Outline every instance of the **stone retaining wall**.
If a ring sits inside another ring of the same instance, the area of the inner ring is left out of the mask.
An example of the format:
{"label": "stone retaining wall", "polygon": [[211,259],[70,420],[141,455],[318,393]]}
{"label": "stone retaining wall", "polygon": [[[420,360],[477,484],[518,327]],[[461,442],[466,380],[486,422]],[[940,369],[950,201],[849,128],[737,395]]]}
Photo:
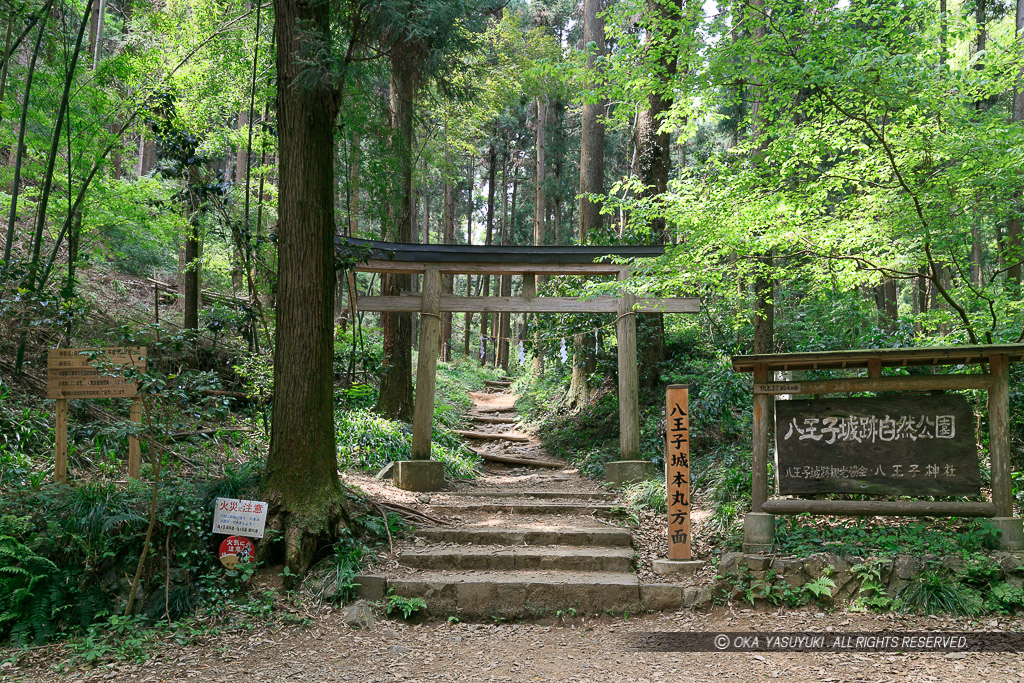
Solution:
{"label": "stone retaining wall", "polygon": [[[791,588],[798,588],[824,574],[827,567],[833,568],[828,575],[835,583],[830,602],[837,604],[849,601],[860,588],[859,580],[850,568],[874,559],[882,559],[881,578],[889,594],[894,595],[911,581],[916,574],[925,568],[937,566],[954,573],[963,567],[964,561],[961,557],[941,557],[934,555],[912,555],[904,554],[883,558],[870,558],[823,553],[803,557],[781,556],[730,552],[722,555],[718,570],[719,578],[717,586],[721,590],[739,592],[730,578],[739,575],[745,567],[753,580],[764,580],[772,571],[776,583],[786,582]],[[1000,575],[996,578],[1020,587],[1024,584],[1024,552],[994,552],[989,556],[998,564]]]}

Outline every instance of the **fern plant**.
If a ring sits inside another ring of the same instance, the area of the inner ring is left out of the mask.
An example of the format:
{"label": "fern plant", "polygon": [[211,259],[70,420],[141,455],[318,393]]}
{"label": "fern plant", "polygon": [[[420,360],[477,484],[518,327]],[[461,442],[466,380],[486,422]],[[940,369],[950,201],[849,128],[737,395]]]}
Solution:
{"label": "fern plant", "polygon": [[831,592],[836,586],[834,580],[828,576],[823,575],[802,585],[801,589],[814,599],[820,599],[824,597],[831,597]]}
{"label": "fern plant", "polygon": [[410,598],[394,594],[393,589],[389,589],[384,601],[384,610],[386,614],[390,616],[393,612],[400,612],[403,619],[407,620],[415,613],[426,610],[427,604],[423,598]]}
{"label": "fern plant", "polygon": [[28,530],[28,518],[18,518],[8,515],[0,519],[0,640],[10,637],[17,645],[32,642],[45,642],[53,636],[57,629],[55,622],[62,602],[59,578],[60,571],[56,564],[47,558],[41,556],[17,538]]}
{"label": "fern plant", "polygon": [[860,585],[858,593],[851,606],[851,611],[885,611],[894,607],[894,601],[887,591],[883,578],[883,573],[886,562],[878,559],[871,559],[866,562],[851,567],[851,573],[859,579]]}

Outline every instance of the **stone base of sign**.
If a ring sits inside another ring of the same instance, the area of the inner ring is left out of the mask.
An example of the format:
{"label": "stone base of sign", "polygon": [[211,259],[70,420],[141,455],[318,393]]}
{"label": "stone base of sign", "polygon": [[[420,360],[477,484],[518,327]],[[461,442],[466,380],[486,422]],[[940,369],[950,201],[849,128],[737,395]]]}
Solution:
{"label": "stone base of sign", "polygon": [[997,542],[1000,550],[1011,551],[1019,551],[1024,550],[1024,519],[1013,517],[996,517],[989,520],[995,528],[1001,532]]}
{"label": "stone base of sign", "polygon": [[657,476],[657,469],[652,462],[644,460],[623,460],[610,462],[605,465],[606,473],[606,481],[612,483],[616,488]]}
{"label": "stone base of sign", "polygon": [[408,460],[404,461],[396,461],[393,473],[394,484],[400,489],[419,492],[438,491],[442,489],[444,484],[444,465],[441,461],[423,460]]}
{"label": "stone base of sign", "polygon": [[681,574],[693,574],[704,565],[704,561],[700,560],[681,560],[657,559],[653,561],[653,568],[655,572],[662,575]]}
{"label": "stone base of sign", "polygon": [[774,541],[774,515],[767,513],[760,513],[752,512],[744,515],[743,522],[744,534],[743,551],[750,553],[770,552]]}

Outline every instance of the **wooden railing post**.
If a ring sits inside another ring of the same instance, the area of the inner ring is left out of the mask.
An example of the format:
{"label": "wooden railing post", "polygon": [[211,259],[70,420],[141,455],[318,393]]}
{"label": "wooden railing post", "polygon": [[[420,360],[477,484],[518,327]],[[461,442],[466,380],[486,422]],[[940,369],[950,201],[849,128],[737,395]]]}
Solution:
{"label": "wooden railing post", "polygon": [[[129,436],[129,447],[128,474],[130,478],[139,479],[141,474],[141,454],[139,436],[137,433]],[[130,408],[130,420],[135,428],[138,429],[142,426],[142,404],[140,399],[136,397],[132,401]]]}
{"label": "wooden railing post", "polygon": [[68,434],[68,399],[60,398],[55,400],[56,408],[55,439],[55,458],[54,481],[62,483],[67,482],[67,470],[68,448],[67,442]]}

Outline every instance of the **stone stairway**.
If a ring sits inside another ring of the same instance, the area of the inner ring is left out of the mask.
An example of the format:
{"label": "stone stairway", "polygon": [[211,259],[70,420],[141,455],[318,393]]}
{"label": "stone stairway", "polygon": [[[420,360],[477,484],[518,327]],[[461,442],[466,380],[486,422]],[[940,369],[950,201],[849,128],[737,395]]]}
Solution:
{"label": "stone stairway", "polygon": [[430,513],[457,517],[461,521],[451,527],[425,527],[416,530],[414,543],[398,554],[398,567],[384,575],[365,577],[375,592],[392,588],[397,595],[424,598],[431,616],[455,615],[462,619],[515,618],[538,618],[555,615],[636,612],[641,608],[640,584],[633,570],[634,558],[629,530],[613,523],[603,523],[596,515],[610,511],[615,496],[606,492],[553,490],[529,491],[497,491],[439,493],[431,497]]}
{"label": "stone stairway", "polygon": [[[696,590],[674,585],[642,584],[637,576],[630,529],[613,519],[617,496],[544,454],[537,439],[529,437],[527,443],[491,438],[479,453],[486,459],[481,476],[474,482],[449,482],[446,490],[419,496],[423,511],[450,524],[416,528],[412,539],[402,541],[390,561],[377,572],[357,577],[360,597],[377,601],[391,591],[400,596],[424,598],[431,617],[454,616],[466,620],[555,617],[578,614],[620,614],[648,609],[673,609],[696,600]],[[475,393],[476,408],[467,416],[476,423],[472,430],[498,436],[518,421],[513,410],[515,397],[504,393]]]}

